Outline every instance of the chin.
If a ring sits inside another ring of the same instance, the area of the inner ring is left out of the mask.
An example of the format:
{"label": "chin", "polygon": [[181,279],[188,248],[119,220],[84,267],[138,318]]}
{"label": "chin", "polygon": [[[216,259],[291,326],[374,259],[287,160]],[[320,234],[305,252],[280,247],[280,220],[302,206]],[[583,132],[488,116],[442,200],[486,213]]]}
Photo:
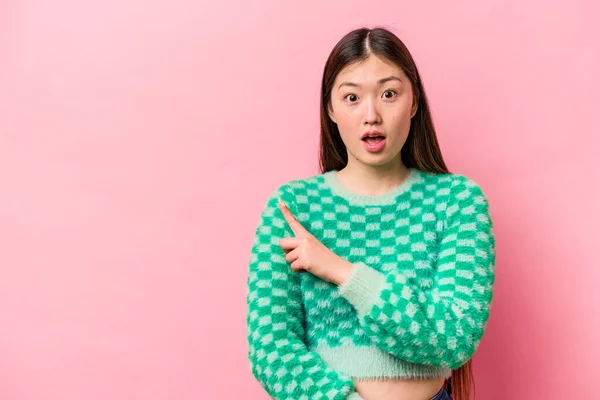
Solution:
{"label": "chin", "polygon": [[360,161],[364,164],[372,166],[381,166],[396,162],[399,158],[399,154],[390,157],[388,154],[382,153],[380,154],[369,154]]}

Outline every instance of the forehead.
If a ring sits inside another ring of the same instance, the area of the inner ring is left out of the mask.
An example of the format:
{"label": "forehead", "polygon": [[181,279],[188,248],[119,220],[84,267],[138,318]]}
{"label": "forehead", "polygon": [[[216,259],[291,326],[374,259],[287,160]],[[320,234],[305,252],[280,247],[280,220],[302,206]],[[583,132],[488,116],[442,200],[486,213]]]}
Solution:
{"label": "forehead", "polygon": [[336,82],[349,81],[357,83],[376,83],[379,79],[394,75],[406,82],[407,78],[402,69],[395,64],[387,60],[374,56],[370,56],[369,58],[363,61],[351,64],[342,69],[336,78]]}

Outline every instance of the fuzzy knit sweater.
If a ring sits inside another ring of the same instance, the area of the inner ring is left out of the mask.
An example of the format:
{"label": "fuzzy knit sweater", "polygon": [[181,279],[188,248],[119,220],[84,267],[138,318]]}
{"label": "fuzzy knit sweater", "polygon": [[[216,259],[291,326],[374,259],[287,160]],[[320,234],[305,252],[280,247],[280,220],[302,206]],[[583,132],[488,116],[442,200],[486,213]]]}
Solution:
{"label": "fuzzy knit sweater", "polygon": [[[490,314],[495,272],[495,242],[487,199],[479,186],[471,178],[456,174],[434,174],[411,168],[409,176],[398,186],[385,194],[373,196],[357,194],[341,184],[335,170],[282,184],[271,193],[261,213],[251,250],[247,286],[247,324],[248,356],[252,373],[271,398],[301,400],[330,399],[361,399],[354,386],[355,380],[370,379],[448,377],[474,354],[481,340]],[[353,269],[349,278],[338,286],[307,272],[293,272],[279,243],[280,239],[294,236],[278,205],[278,197],[284,200],[298,221],[334,253],[352,263]]]}

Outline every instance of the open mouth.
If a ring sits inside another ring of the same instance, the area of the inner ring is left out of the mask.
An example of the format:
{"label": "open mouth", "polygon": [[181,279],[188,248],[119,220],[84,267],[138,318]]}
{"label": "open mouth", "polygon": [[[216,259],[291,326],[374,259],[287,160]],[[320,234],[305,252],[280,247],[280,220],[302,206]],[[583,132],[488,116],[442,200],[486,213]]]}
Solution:
{"label": "open mouth", "polygon": [[384,140],[385,138],[382,136],[369,136],[371,137],[366,137],[362,139],[364,141],[371,145],[374,145]]}

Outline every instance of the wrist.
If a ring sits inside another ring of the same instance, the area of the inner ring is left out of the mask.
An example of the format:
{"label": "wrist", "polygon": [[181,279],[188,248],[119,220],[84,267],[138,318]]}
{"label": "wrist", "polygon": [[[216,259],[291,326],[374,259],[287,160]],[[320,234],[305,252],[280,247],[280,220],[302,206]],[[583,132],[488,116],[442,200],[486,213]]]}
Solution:
{"label": "wrist", "polygon": [[337,267],[338,272],[334,283],[338,285],[338,286],[342,284],[348,280],[352,274],[353,270],[353,264],[348,261],[344,259],[341,259],[338,268]]}
{"label": "wrist", "polygon": [[354,306],[359,314],[364,314],[369,311],[379,295],[385,282],[385,275],[382,273],[370,267],[363,262],[357,262],[353,264],[353,270],[351,275],[348,280],[338,287],[338,293]]}

